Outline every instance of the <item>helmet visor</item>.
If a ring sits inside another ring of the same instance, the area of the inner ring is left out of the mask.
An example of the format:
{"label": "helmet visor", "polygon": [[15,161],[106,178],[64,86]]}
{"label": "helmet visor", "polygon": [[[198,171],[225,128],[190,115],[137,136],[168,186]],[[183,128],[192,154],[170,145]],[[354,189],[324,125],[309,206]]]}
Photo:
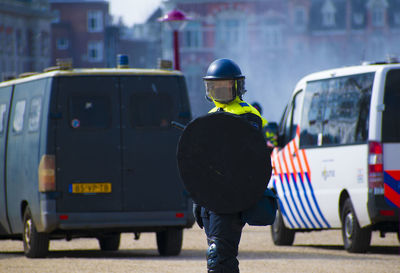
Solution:
{"label": "helmet visor", "polygon": [[206,94],[208,97],[218,102],[222,103],[226,103],[230,102],[234,100],[236,96],[235,87],[235,80],[205,80]]}

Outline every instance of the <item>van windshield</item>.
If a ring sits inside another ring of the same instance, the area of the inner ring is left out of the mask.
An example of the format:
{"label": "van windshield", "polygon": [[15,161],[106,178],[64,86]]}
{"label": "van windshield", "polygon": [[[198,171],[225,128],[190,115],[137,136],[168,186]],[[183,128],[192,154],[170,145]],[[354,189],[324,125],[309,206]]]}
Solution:
{"label": "van windshield", "polygon": [[383,116],[382,142],[400,142],[400,86],[400,69],[395,69],[397,70],[392,70],[387,73],[386,78],[384,99],[385,111],[384,109]]}
{"label": "van windshield", "polygon": [[370,102],[374,73],[366,73],[341,77],[325,79],[313,81],[307,83],[303,108],[303,116],[301,124],[300,143],[300,147],[307,147],[331,145],[340,145],[362,143],[366,141],[368,136],[368,130]]}

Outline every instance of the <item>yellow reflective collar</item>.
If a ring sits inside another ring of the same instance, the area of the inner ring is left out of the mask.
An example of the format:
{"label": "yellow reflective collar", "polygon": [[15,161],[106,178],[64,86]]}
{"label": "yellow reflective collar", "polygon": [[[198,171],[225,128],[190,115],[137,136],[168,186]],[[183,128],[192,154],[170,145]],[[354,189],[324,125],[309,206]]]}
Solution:
{"label": "yellow reflective collar", "polygon": [[221,108],[226,112],[232,113],[234,114],[241,115],[247,113],[251,113],[256,115],[260,117],[262,121],[262,127],[265,127],[267,123],[267,120],[262,117],[258,111],[258,110],[253,107],[253,106],[242,100],[238,97],[236,97],[233,101],[227,104],[225,104],[214,101],[215,107],[208,112],[211,113],[215,112],[220,108]]}

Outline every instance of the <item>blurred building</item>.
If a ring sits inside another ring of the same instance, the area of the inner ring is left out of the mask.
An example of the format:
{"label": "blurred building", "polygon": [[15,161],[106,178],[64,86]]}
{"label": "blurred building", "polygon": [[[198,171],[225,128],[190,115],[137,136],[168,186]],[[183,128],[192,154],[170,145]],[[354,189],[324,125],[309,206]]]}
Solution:
{"label": "blurred building", "polygon": [[[161,37],[162,25],[156,20],[162,16],[162,12],[161,8],[157,8],[148,18],[143,24],[135,24],[131,30],[130,35],[133,39],[141,48],[141,55],[136,54],[136,58],[132,62],[132,66],[138,67],[153,68],[157,66],[158,59],[160,59],[162,55],[161,52]],[[140,66],[135,65],[139,64]]]}
{"label": "blurred building", "polygon": [[[359,64],[363,61],[383,61],[387,55],[399,55],[400,29],[400,0],[240,0],[163,0],[163,12],[169,12],[173,7],[184,11],[186,15],[192,18],[180,35],[181,57],[181,67],[187,78],[194,115],[204,114],[210,107],[204,100],[204,87],[201,79],[204,75],[210,62],[217,58],[231,58],[239,64],[247,78],[246,85],[248,92],[245,99],[250,102],[257,100],[263,105],[265,116],[272,120],[278,120],[296,82],[304,75],[318,70],[347,65]],[[163,55],[172,59],[172,35],[165,30],[163,38]]]}
{"label": "blurred building", "polygon": [[50,32],[51,14],[49,5],[47,0],[33,0],[29,1],[23,0],[0,0],[0,81],[28,71],[39,71],[50,65]]}
{"label": "blurred building", "polygon": [[[52,27],[52,49],[53,55],[52,60],[53,66],[56,62],[57,58],[71,58],[75,67],[116,67],[116,57],[119,53],[128,55],[131,67],[136,67],[140,68],[149,67],[155,67],[160,56],[159,42],[160,40],[159,32],[156,40],[144,38],[135,38],[129,29],[121,22],[113,24],[111,16],[109,13],[109,4],[108,0],[50,0],[51,8],[58,16],[53,22]],[[161,10],[157,12],[161,15]]]}
{"label": "blurred building", "polygon": [[107,58],[107,67],[115,67],[116,57],[119,54],[127,55],[129,59],[129,66],[136,68],[155,68],[157,65],[157,61],[161,56],[160,40],[155,41],[148,39],[145,37],[135,37],[132,33],[132,29],[119,26],[111,26],[106,29],[107,45],[108,51]]}
{"label": "blurred building", "polygon": [[110,25],[109,4],[107,0],[50,0],[51,10],[54,11],[57,17],[53,20],[52,29],[52,63],[54,66],[57,58],[71,58],[75,67],[106,67],[106,41],[105,28]]}

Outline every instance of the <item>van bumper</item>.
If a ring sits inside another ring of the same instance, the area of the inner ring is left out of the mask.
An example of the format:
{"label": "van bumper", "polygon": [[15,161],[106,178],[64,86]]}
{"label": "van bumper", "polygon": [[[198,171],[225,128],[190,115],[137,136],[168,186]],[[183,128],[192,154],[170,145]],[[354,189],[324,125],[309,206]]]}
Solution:
{"label": "van bumper", "polygon": [[42,224],[40,228],[38,225],[38,231],[41,232],[50,233],[56,230],[78,230],[115,229],[137,231],[143,228],[151,230],[152,226],[156,230],[161,227],[174,227],[189,228],[194,224],[187,212],[182,214],[182,212],[170,211],[164,211],[162,212],[107,212],[85,213],[44,213],[42,216]]}
{"label": "van bumper", "polygon": [[173,211],[155,211],[133,212],[122,212],[118,211],[104,212],[88,212],[80,213],[56,212],[56,200],[41,200],[41,210],[40,221],[36,221],[36,227],[39,232],[50,233],[56,230],[84,230],[107,229],[117,229],[130,231],[137,231],[143,229],[148,229],[149,231],[153,228],[156,230],[163,227],[174,227],[189,228],[193,226],[195,220],[192,211],[192,201],[188,201],[188,206],[185,210]]}
{"label": "van bumper", "polygon": [[387,204],[383,195],[376,195],[372,193],[369,193],[368,204],[367,202],[369,216],[372,224],[372,228],[375,230],[380,230],[388,232],[398,232],[399,226],[399,208],[392,207]]}
{"label": "van bumper", "polygon": [[50,233],[56,230],[63,230],[67,231],[78,230],[92,230],[103,229],[112,230],[139,231],[143,229],[150,231],[153,227],[156,230],[162,227],[175,227],[188,228],[192,227],[194,220],[187,212],[182,215],[182,212],[168,211],[164,211],[162,212],[107,212],[85,213],[46,213],[42,214],[42,225],[38,226],[37,228],[39,232]]}

